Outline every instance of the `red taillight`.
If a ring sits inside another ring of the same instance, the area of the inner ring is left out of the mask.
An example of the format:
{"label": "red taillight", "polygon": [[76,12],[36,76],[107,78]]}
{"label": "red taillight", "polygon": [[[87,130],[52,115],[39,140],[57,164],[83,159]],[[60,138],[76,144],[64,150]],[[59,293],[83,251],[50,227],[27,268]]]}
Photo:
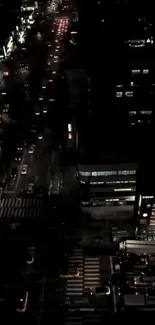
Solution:
{"label": "red taillight", "polygon": [[26,295],[24,304],[23,308],[17,308],[17,310],[18,312],[23,313],[26,311],[28,299],[28,292],[26,292]]}

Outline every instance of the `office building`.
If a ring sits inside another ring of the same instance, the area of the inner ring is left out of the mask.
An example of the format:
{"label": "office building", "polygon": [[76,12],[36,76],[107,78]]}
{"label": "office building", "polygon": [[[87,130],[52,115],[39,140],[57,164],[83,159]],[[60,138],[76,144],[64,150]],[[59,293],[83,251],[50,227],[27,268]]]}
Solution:
{"label": "office building", "polygon": [[[87,15],[82,3],[79,3],[79,32],[82,36],[81,43],[83,50],[84,64],[88,79],[88,100],[84,110],[77,123],[79,143],[79,159],[78,170],[82,211],[90,213],[92,217],[96,215],[102,218],[122,218],[136,216],[138,204],[137,187],[139,164],[148,159],[147,155],[152,153],[155,122],[155,110],[154,106],[155,98],[155,51],[154,20],[149,12],[147,4],[123,0],[112,2],[95,0],[89,7],[89,15]],[[141,180],[138,190],[142,197],[155,195],[153,194],[143,193]]]}
{"label": "office building", "polygon": [[139,165],[137,158],[131,155],[132,148],[127,143],[127,147],[119,146],[120,140],[118,137],[110,139],[109,135],[99,126],[98,129],[94,126],[95,129],[86,127],[86,125],[84,131],[85,132],[79,131],[78,138],[78,160],[77,171],[80,189],[80,202],[83,213],[87,213],[93,218],[97,218],[104,219],[109,218],[113,219],[128,218],[132,218],[134,213],[136,198],[137,177],[137,173]]}
{"label": "office building", "polygon": [[155,181],[154,166],[153,162],[147,162],[141,170],[139,177],[138,192],[137,190],[138,196],[137,195],[138,201],[137,199],[138,207],[138,214],[139,224],[142,225],[149,226],[153,226],[155,229],[155,192],[154,185]]}
{"label": "office building", "polygon": [[78,163],[78,173],[80,188],[80,200],[81,208],[84,213],[89,213],[92,218],[106,219],[109,218],[114,219],[125,218],[129,218],[133,217],[136,194],[136,175],[138,164],[136,163],[117,163],[113,157],[109,157],[109,163],[97,164],[91,164]]}
{"label": "office building", "polygon": [[[137,145],[145,129],[153,131],[155,116],[154,104],[155,96],[155,80],[154,76],[155,68],[154,58],[155,54],[154,29],[154,22],[151,17],[147,12],[147,6],[133,4],[131,1],[117,1],[109,6],[108,2],[95,1],[90,6],[91,8],[89,17],[85,16],[79,14],[79,22],[83,25],[85,20],[86,29],[83,33],[83,44],[85,56],[85,65],[90,81],[88,87],[88,113],[93,115],[98,114],[99,119],[103,117],[108,125],[114,130],[116,124],[121,132],[128,131],[129,137],[136,131]],[[95,35],[92,42],[91,35]]]}

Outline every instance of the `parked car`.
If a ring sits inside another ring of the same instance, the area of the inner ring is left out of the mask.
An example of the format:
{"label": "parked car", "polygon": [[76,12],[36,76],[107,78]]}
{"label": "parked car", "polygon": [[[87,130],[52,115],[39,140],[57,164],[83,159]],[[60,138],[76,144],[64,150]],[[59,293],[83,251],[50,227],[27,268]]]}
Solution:
{"label": "parked car", "polygon": [[68,271],[68,272],[64,274],[62,271],[60,274],[60,278],[75,278],[79,276],[80,274],[79,269],[78,268],[74,268]]}
{"label": "parked car", "polygon": [[108,286],[101,286],[99,287],[94,287],[90,288],[90,295],[99,296],[110,295],[111,291],[110,287]]}

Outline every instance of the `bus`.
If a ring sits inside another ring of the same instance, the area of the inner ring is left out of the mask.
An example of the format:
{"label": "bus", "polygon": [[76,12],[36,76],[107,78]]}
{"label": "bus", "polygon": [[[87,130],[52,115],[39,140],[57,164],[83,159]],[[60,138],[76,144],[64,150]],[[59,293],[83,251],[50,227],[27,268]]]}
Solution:
{"label": "bus", "polygon": [[146,255],[155,255],[155,241],[151,241],[135,240],[126,240],[119,243],[119,252],[123,253],[124,254],[133,254]]}

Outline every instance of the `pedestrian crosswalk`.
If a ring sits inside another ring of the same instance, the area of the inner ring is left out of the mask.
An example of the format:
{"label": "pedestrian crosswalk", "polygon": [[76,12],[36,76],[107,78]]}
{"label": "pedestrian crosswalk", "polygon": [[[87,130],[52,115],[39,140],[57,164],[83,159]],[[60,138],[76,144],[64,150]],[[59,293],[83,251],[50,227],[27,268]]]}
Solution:
{"label": "pedestrian crosswalk", "polygon": [[[83,250],[77,248],[73,250],[72,255],[68,259],[68,268],[78,267],[80,273],[79,277],[71,279],[67,279],[66,284],[66,297],[65,301],[67,305],[70,300],[71,303],[71,299],[75,297],[81,297],[85,294],[89,295],[88,294],[88,289],[91,287],[100,286],[100,258],[96,257],[84,256]],[[74,304],[70,307],[73,307],[72,312],[68,311],[65,316],[65,325],[97,325],[102,324],[102,318],[100,313],[92,312],[82,312],[87,306],[83,306],[82,310]],[[76,306],[79,310],[78,314],[73,312],[74,308],[76,309]]]}
{"label": "pedestrian crosswalk", "polygon": [[90,257],[84,256],[83,251],[82,249],[74,249],[71,256],[68,259],[68,269],[76,267],[79,269],[80,274],[78,277],[74,278],[67,279],[66,286],[66,302],[70,296],[83,296],[84,293],[87,292],[90,287],[100,286],[100,258],[98,257]]}
{"label": "pedestrian crosswalk", "polygon": [[100,286],[100,261],[99,257],[85,257],[84,260],[84,290],[87,290],[88,288],[93,287]]}
{"label": "pedestrian crosswalk", "polygon": [[38,217],[43,216],[43,204],[42,200],[33,198],[22,198],[24,199],[18,198],[2,198],[0,201],[0,219],[9,218],[14,218],[12,219],[21,218],[34,218]]}
{"label": "pedestrian crosswalk", "polygon": [[71,256],[69,256],[68,261],[68,269],[73,268],[76,266],[78,267],[80,274],[77,278],[69,279],[67,279],[66,288],[66,301],[68,301],[68,297],[73,296],[82,296],[83,294],[83,253],[82,249],[74,249]]}
{"label": "pedestrian crosswalk", "polygon": [[69,314],[70,313],[66,314],[65,323],[65,325],[98,325],[102,324],[102,318],[100,313],[87,313],[79,315]]}

